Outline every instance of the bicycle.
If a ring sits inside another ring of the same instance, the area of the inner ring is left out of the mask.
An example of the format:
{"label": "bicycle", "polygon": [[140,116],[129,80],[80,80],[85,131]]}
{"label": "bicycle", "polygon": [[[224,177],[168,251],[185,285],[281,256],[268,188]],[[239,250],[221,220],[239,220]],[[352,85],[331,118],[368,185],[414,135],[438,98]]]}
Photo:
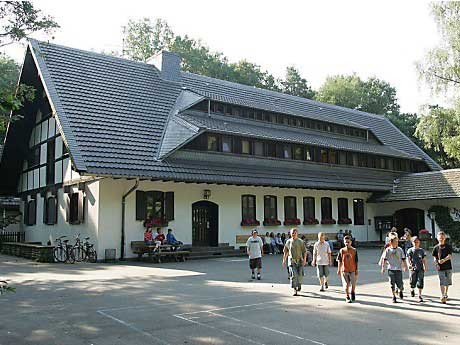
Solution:
{"label": "bicycle", "polygon": [[85,237],[85,242],[83,243],[85,252],[86,253],[85,260],[88,261],[92,263],[96,263],[97,261],[97,252],[94,248],[94,244],[89,243],[89,237]]}
{"label": "bicycle", "polygon": [[54,249],[53,251],[53,255],[56,261],[62,263],[68,262],[72,264],[75,262],[75,258],[73,254],[72,248],[73,247],[68,244],[69,240],[61,240],[67,236],[59,236],[55,241],[57,244]]}
{"label": "bicycle", "polygon": [[94,245],[89,243],[89,237],[85,237],[84,241],[83,243],[80,239],[80,235],[79,233],[76,237],[76,242],[74,246],[72,247],[72,251],[76,261],[78,262],[87,261],[93,263],[97,262],[97,253],[95,249],[94,250]]}

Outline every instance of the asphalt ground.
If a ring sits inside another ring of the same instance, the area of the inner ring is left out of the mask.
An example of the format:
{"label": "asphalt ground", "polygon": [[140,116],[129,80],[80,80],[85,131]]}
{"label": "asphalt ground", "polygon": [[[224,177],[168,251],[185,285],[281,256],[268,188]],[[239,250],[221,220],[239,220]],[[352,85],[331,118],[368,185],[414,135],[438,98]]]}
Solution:
{"label": "asphalt ground", "polygon": [[[425,303],[420,303],[409,295],[408,272],[405,273],[405,299],[396,304],[392,304],[387,276],[381,274],[377,265],[379,250],[363,249],[359,252],[360,263],[356,302],[351,304],[345,302],[339,278],[331,266],[330,288],[325,292],[320,292],[314,268],[307,268],[301,295],[293,297],[286,271],[281,265],[281,256],[266,256],[263,260],[263,273],[261,282],[250,278],[247,259],[239,257],[156,264],[130,262],[111,264],[42,264],[7,256],[0,256],[0,279],[8,279],[17,292],[0,296],[0,345],[44,344],[86,345],[175,344],[371,344],[458,344],[460,340],[460,273],[454,273],[448,304],[440,304],[437,274],[429,257],[429,271],[425,278]],[[454,254],[454,267],[460,263],[460,255]]]}

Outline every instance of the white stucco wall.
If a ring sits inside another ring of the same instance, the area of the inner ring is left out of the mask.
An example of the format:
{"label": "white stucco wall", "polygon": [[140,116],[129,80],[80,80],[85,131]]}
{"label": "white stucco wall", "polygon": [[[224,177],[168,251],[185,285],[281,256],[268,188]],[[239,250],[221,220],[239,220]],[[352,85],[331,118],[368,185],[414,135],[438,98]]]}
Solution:
{"label": "white stucco wall", "polygon": [[[36,224],[32,226],[28,226],[21,223],[22,228],[25,232],[26,242],[40,242],[45,245],[49,239],[52,243],[57,237],[65,235],[73,243],[76,235],[80,233],[82,239],[88,235],[90,238],[90,242],[95,243],[98,235],[99,209],[99,182],[98,181],[88,182],[85,191],[86,195],[85,210],[85,218],[83,224],[73,225],[68,223],[66,219],[66,202],[64,198],[63,188],[58,190],[58,213],[57,224],[51,225],[44,224],[43,219],[44,198],[37,194],[37,213]],[[22,203],[21,212],[23,212],[24,203]]]}
{"label": "white stucco wall", "polygon": [[[278,197],[277,203],[278,219],[284,221],[284,196],[297,196],[297,217],[303,221],[303,197],[310,196],[315,197],[316,204],[315,209],[317,219],[321,220],[321,197],[331,197],[333,206],[333,218],[338,219],[337,198],[342,197],[348,198],[349,212],[349,217],[353,219],[353,207],[352,202],[354,198],[360,198],[365,200],[369,197],[369,193],[270,188],[262,187],[251,187],[163,182],[140,181],[138,189],[146,191],[155,190],[175,193],[175,220],[169,222],[168,227],[174,229],[177,238],[187,244],[192,244],[192,203],[203,200],[203,190],[208,189],[212,192],[209,201],[219,204],[219,243],[236,244],[236,235],[249,234],[252,227],[241,227],[241,195],[246,194],[256,195],[256,216],[262,225],[264,209],[263,200],[264,195],[274,195]],[[134,185],[135,181],[105,179],[100,182],[100,203],[99,228],[100,250],[102,254],[105,248],[116,248],[118,257],[120,255],[121,233],[121,204],[122,196]],[[359,241],[378,240],[378,234],[368,225],[367,204],[365,204],[365,225],[360,226],[352,225],[328,225],[298,226],[301,233],[336,232],[340,229],[351,229],[354,235]],[[142,221],[135,221],[135,191],[126,199],[126,256],[132,256],[130,249],[130,241],[143,240],[143,226]],[[265,227],[261,225],[258,232],[287,232],[292,226],[285,226]]]}

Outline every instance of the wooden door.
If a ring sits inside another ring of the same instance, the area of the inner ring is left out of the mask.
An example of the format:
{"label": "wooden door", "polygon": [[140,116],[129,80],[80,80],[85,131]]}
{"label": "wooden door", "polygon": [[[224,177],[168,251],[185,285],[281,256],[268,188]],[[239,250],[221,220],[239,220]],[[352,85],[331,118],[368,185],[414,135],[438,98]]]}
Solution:
{"label": "wooden door", "polygon": [[193,204],[192,207],[192,246],[218,246],[218,205],[208,201],[201,201]]}

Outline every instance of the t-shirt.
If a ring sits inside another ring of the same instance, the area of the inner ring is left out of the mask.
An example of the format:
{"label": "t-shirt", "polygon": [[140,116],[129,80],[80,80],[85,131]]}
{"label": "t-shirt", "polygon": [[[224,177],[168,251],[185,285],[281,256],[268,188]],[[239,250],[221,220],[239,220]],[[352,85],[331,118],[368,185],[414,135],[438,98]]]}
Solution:
{"label": "t-shirt", "polygon": [[394,248],[390,246],[390,247],[386,248],[384,254],[384,258],[387,262],[387,269],[390,270],[402,270],[402,260],[405,260],[405,255],[403,250],[399,247]]}
{"label": "t-shirt", "polygon": [[358,267],[358,257],[356,249],[352,247],[348,248],[349,247],[345,247],[341,249],[340,250],[337,259],[337,260],[341,266],[341,270],[344,272],[356,272]]}
{"label": "t-shirt", "polygon": [[262,255],[263,241],[258,235],[255,239],[253,236],[250,236],[247,241],[246,244],[247,249],[248,247],[249,254],[249,258],[251,259],[260,258]]}
{"label": "t-shirt", "polygon": [[411,267],[412,265],[412,270],[416,271],[420,271],[423,270],[423,260],[426,256],[425,252],[422,248],[418,248],[412,247],[407,250],[407,257],[409,260]]}
{"label": "t-shirt", "polygon": [[[433,248],[432,255],[438,259],[442,259],[446,258],[449,254],[452,254],[452,247],[448,244],[444,244],[444,246],[440,246],[440,244],[438,244]],[[441,271],[450,270],[452,269],[452,265],[451,260],[449,260],[441,264],[439,264],[440,268]]]}
{"label": "t-shirt", "polygon": [[152,241],[152,233],[150,232],[144,232],[144,241]]}
{"label": "t-shirt", "polygon": [[313,256],[315,258],[316,256],[316,264],[319,265],[329,265],[329,254],[331,253],[331,249],[329,243],[325,241],[326,242],[321,242],[319,241],[314,244],[313,252]]}
{"label": "t-shirt", "polygon": [[163,243],[165,239],[165,235],[163,233],[161,234],[157,234],[155,238],[155,241],[161,241],[159,242]]}
{"label": "t-shirt", "polygon": [[343,241],[344,235],[344,233],[337,233],[337,237],[336,235],[338,241]]}
{"label": "t-shirt", "polygon": [[306,252],[306,248],[303,240],[302,240],[298,238],[295,240],[291,238],[286,241],[285,248],[287,248],[289,253],[288,260],[288,265],[291,265],[291,263],[295,263],[297,264],[302,262],[305,254]]}

